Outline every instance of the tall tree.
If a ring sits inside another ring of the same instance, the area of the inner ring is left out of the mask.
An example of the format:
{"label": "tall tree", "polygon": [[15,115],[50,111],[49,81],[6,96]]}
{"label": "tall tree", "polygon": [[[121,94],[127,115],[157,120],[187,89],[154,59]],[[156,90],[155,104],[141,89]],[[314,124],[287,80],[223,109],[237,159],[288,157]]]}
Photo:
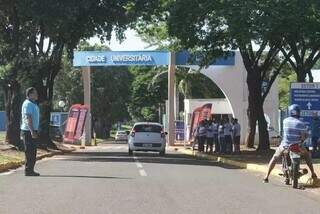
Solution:
{"label": "tall tree", "polygon": [[[282,15],[280,14],[274,14],[273,11],[277,6],[277,2],[270,1],[248,0],[224,0],[220,1],[204,0],[176,0],[170,7],[170,14],[168,18],[169,31],[170,35],[178,38],[183,46],[189,49],[203,52],[204,64],[220,56],[228,55],[228,50],[239,48],[247,72],[248,98],[248,108],[249,130],[247,140],[247,146],[253,147],[255,133],[256,131],[256,124],[258,121],[259,133],[259,143],[258,150],[265,150],[269,149],[269,138],[266,121],[264,115],[263,105],[272,85],[286,61],[282,59],[277,68],[271,67],[277,62],[280,49],[282,45],[282,37],[278,33],[278,29],[274,27],[275,17]],[[262,85],[267,83],[267,89],[262,91]]]}
{"label": "tall tree", "polygon": [[0,2],[0,43],[1,64],[5,71],[3,77],[5,81],[4,87],[6,92],[6,107],[8,122],[7,140],[13,144],[17,144],[19,140],[20,107],[21,99],[19,100],[20,88],[32,85],[38,89],[39,93],[39,98],[42,115],[41,126],[41,142],[50,143],[49,134],[49,119],[52,103],[54,80],[61,67],[61,60],[65,47],[71,57],[73,50],[81,39],[89,38],[97,34],[100,36],[101,40],[109,40],[111,36],[111,32],[115,31],[118,38],[123,38],[123,32],[128,26],[132,22],[138,17],[150,9],[154,8],[158,1],[136,0],[117,1],[97,0],[90,1],[82,0],[72,0],[68,1],[60,0],[4,0]]}

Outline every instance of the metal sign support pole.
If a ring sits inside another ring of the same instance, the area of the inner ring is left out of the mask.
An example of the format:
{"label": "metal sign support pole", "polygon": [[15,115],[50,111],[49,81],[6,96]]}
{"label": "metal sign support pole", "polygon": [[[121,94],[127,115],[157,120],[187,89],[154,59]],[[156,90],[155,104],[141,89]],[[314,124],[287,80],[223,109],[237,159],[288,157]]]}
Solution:
{"label": "metal sign support pole", "polygon": [[90,77],[91,72],[91,68],[89,67],[83,67],[82,70],[83,79],[84,89],[84,103],[87,107],[88,105],[88,110],[86,119],[85,124],[84,137],[81,142],[81,148],[85,148],[86,145],[91,145],[91,75]]}
{"label": "metal sign support pole", "polygon": [[168,117],[168,137],[169,145],[172,146],[174,145],[175,139],[175,126],[174,122],[175,118],[175,108],[174,110],[175,103],[174,105],[175,98],[174,100],[175,92],[174,88],[175,84],[175,53],[173,52],[169,52],[169,56],[168,75],[168,113],[167,111]]}

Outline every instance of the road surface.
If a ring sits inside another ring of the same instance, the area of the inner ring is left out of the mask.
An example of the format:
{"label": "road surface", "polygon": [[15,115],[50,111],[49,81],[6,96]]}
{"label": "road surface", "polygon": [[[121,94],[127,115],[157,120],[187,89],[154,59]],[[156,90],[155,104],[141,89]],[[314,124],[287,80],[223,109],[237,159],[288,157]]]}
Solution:
{"label": "road surface", "polygon": [[0,214],[80,214],[84,213],[93,214],[99,213],[104,214],[126,213],[131,214],[171,214],[242,213],[273,213],[320,213],[320,197],[307,191],[294,190],[283,184],[275,178],[271,178],[271,184],[262,184],[262,174],[256,174],[212,161],[196,160],[191,157],[171,151],[163,158],[154,153],[136,153],[131,157],[127,155],[127,144],[105,144],[98,147],[77,152],[64,156],[58,156],[38,162],[36,168],[41,173],[41,177],[24,177],[22,168],[13,172],[0,175]]}

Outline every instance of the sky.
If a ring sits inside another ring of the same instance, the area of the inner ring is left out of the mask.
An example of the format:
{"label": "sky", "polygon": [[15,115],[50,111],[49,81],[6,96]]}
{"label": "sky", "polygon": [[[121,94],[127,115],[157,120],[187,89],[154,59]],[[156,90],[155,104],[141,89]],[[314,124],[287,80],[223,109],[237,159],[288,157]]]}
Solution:
{"label": "sky", "polygon": [[[105,43],[111,48],[112,51],[126,51],[145,50],[152,50],[155,48],[147,48],[148,46],[148,44],[142,41],[134,30],[130,29],[125,31],[126,38],[121,44],[117,41],[114,33],[112,33],[112,37],[109,45],[109,42]],[[99,38],[95,37],[94,37],[89,40],[89,43],[93,45],[94,43],[100,44],[100,42]]]}
{"label": "sky", "polygon": [[312,70],[312,74],[314,79],[314,82],[320,82],[320,69],[318,70]]}

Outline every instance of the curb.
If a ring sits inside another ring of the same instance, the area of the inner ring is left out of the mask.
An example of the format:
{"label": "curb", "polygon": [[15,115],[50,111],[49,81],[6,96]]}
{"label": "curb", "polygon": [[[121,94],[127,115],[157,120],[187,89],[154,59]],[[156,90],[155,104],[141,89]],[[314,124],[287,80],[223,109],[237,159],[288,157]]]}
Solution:
{"label": "curb", "polygon": [[5,172],[11,169],[15,169],[18,168],[24,164],[24,161],[17,161],[15,162],[11,162],[1,165],[0,166],[0,173]]}
{"label": "curb", "polygon": [[[266,173],[268,169],[268,167],[264,165],[255,164],[251,163],[243,163],[245,162],[231,160],[227,158],[219,156],[209,155],[201,153],[199,153],[189,150],[182,149],[178,149],[178,153],[179,152],[183,154],[206,160],[214,160],[220,163],[222,163],[233,166],[248,170],[249,171],[255,172]],[[282,178],[281,173],[283,172],[279,169],[274,168],[270,175],[274,176]],[[311,179],[307,176],[302,176],[298,181],[304,184],[309,184]]]}
{"label": "curb", "polygon": [[[17,161],[11,162],[1,165],[0,166],[0,173],[2,173],[11,170],[16,169],[24,165],[25,161],[23,160],[21,161]],[[71,152],[56,151],[54,151],[46,154],[40,155],[36,157],[36,160],[41,160],[45,158],[52,157],[56,155],[62,155]]]}

